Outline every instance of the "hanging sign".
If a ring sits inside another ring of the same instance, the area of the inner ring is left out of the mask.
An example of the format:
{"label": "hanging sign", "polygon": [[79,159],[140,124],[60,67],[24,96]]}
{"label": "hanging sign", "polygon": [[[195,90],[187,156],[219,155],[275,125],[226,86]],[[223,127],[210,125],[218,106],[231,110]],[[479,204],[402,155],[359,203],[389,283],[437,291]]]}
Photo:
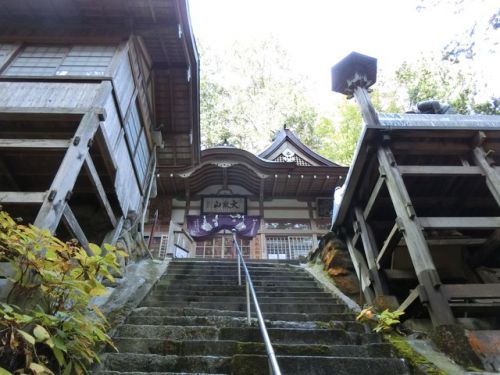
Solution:
{"label": "hanging sign", "polygon": [[240,214],[245,215],[247,210],[247,206],[246,197],[242,196],[206,196],[202,197],[201,204],[202,202],[201,211],[202,214]]}
{"label": "hanging sign", "polygon": [[187,226],[189,234],[196,240],[204,240],[210,238],[221,230],[235,230],[238,236],[249,238],[255,237],[260,227],[260,216],[247,216],[238,214],[232,215],[187,215]]}

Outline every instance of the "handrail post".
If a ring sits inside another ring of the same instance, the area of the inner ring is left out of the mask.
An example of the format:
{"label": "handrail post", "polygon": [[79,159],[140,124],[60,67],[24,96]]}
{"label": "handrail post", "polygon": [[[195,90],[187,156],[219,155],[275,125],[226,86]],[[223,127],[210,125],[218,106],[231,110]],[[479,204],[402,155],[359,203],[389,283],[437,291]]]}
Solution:
{"label": "handrail post", "polygon": [[241,276],[241,271],[240,258],[241,257],[237,256],[237,261],[238,277],[238,285],[240,286],[242,285]]}
{"label": "handrail post", "polygon": [[247,279],[246,286],[246,295],[247,313],[247,321],[250,326],[251,324],[251,314],[250,295],[250,290],[248,281]]}
{"label": "handrail post", "polygon": [[243,268],[245,273],[247,297],[247,315],[248,323],[251,324],[250,305],[250,293],[252,301],[253,301],[258,324],[267,353],[270,370],[270,375],[281,375],[281,371],[278,364],[267,330],[264,319],[262,315],[253,284],[247,267],[240,248],[237,242],[236,233],[236,229],[232,229],[233,237],[233,242],[238,259],[238,268],[239,282],[241,286],[241,278],[240,263]]}

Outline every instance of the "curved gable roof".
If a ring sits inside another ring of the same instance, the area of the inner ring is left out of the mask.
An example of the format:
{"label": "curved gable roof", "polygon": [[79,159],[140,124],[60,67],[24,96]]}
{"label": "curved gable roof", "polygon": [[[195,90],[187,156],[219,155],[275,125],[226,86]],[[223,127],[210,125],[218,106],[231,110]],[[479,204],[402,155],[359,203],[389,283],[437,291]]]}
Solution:
{"label": "curved gable roof", "polygon": [[313,151],[299,140],[291,130],[285,128],[279,132],[270,146],[258,155],[260,157],[272,161],[280,161],[290,155],[290,160],[293,160],[292,155],[296,158],[298,157],[311,166],[326,166],[339,167],[341,166],[325,158]]}

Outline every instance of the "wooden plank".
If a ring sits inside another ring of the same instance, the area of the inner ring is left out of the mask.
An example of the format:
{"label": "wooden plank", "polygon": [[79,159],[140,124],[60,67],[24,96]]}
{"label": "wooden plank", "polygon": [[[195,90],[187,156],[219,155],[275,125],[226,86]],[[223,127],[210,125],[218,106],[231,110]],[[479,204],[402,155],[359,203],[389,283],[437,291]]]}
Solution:
{"label": "wooden plank", "polygon": [[476,166],[430,166],[408,165],[398,167],[402,175],[425,176],[454,176],[475,175],[479,175],[483,174],[480,168]]}
{"label": "wooden plank", "polygon": [[396,222],[392,228],[382,247],[382,248],[376,260],[379,269],[384,266],[389,258],[393,251],[400,241],[402,237],[402,235]]}
{"label": "wooden plank", "polygon": [[364,210],[363,214],[366,219],[368,219],[374,204],[384,184],[384,180],[380,175],[371,193],[367,203],[364,209]]}
{"label": "wooden plank", "polygon": [[387,187],[397,216],[401,227],[412,263],[420,284],[424,289],[428,299],[428,308],[431,319],[434,325],[453,324],[455,320],[447,301],[441,291],[437,288],[441,283],[440,279],[430,253],[426,240],[416,219],[414,210],[407,190],[402,177],[390,148],[386,146],[380,146],[377,151],[377,156],[381,170],[385,176]]}
{"label": "wooden plank", "polygon": [[63,211],[63,221],[72,235],[78,240],[80,244],[86,251],[90,256],[91,254],[89,247],[89,243],[73,212],[67,204],[66,204]]}
{"label": "wooden plank", "polygon": [[466,238],[445,238],[427,239],[427,243],[432,246],[451,246],[449,245],[458,246],[474,246],[481,245],[486,243],[487,239],[483,238],[470,238],[464,237]]}
{"label": "wooden plank", "polygon": [[500,228],[500,217],[419,217],[418,220],[421,226],[425,228],[440,229],[495,229]]}
{"label": "wooden plank", "polygon": [[0,192],[0,203],[7,204],[42,204],[46,195],[46,192]]}
{"label": "wooden plank", "polygon": [[11,119],[13,115],[20,114],[24,115],[29,114],[35,115],[38,114],[63,115],[65,114],[82,115],[89,111],[91,107],[27,107],[20,107],[0,106],[0,120],[7,119]]}
{"label": "wooden plank", "polygon": [[388,289],[385,282],[379,273],[376,261],[378,255],[378,251],[375,240],[370,228],[363,215],[363,210],[359,207],[355,207],[354,212],[358,223],[366,259],[368,266],[370,275],[374,285],[375,294],[378,296],[388,294]]}
{"label": "wooden plank", "polygon": [[346,236],[346,242],[351,259],[359,281],[361,290],[365,298],[367,303],[372,303],[375,297],[373,292],[371,288],[370,289],[371,281],[369,275],[368,268],[364,259],[360,251],[356,249],[353,245],[350,237]]}
{"label": "wooden plank", "polygon": [[47,149],[51,150],[64,149],[68,148],[71,143],[71,140],[53,139],[0,139],[0,149]]}
{"label": "wooden plank", "polygon": [[500,298],[500,284],[496,283],[486,284],[445,284],[441,286],[441,288],[448,299],[465,299],[469,298],[474,299],[493,299]]}
{"label": "wooden plank", "polygon": [[84,165],[88,175],[97,193],[98,199],[102,206],[105,210],[112,225],[115,227],[117,223],[117,221],[112,208],[108,199],[106,193],[99,176],[91,157],[90,154],[87,154]]}

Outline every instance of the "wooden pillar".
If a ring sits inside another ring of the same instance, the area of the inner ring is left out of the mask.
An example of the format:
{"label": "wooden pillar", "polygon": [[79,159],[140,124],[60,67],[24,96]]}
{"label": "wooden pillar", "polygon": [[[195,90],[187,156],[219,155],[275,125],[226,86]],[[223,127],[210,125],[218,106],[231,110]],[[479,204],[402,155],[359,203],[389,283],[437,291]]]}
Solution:
{"label": "wooden pillar", "polygon": [[[494,167],[489,161],[483,147],[479,146],[475,147],[473,151],[473,157],[476,165],[480,167],[486,178],[486,185],[499,206],[500,206],[500,176]],[[487,259],[495,251],[500,247],[500,228],[494,231],[487,241],[476,253],[474,257],[474,265],[480,264]],[[485,137],[484,133],[480,132],[479,134],[480,144],[484,141]]]}
{"label": "wooden pillar", "polygon": [[382,295],[388,295],[388,287],[383,277],[379,274],[376,260],[378,256],[378,251],[374,237],[370,227],[366,221],[364,216],[363,211],[360,207],[355,207],[354,210],[356,220],[362,241],[368,268],[370,280],[373,281],[375,293],[377,296]]}
{"label": "wooden pillar", "polygon": [[390,148],[386,146],[380,146],[377,151],[377,155],[381,171],[384,178],[397,216],[403,233],[416,275],[425,292],[426,296],[421,297],[423,303],[428,303],[428,308],[431,319],[434,325],[454,324],[454,318],[446,297],[440,289],[441,282],[422,231],[415,214],[411,200],[407,191],[402,177]]}

